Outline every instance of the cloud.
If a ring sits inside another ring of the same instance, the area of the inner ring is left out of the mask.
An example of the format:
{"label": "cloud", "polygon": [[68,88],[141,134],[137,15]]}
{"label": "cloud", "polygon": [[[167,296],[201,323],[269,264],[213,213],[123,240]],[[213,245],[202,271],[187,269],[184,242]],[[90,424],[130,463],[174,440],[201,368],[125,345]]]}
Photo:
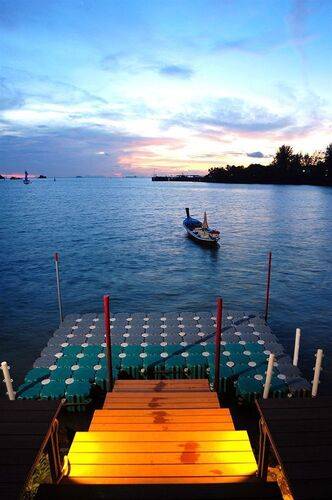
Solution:
{"label": "cloud", "polygon": [[258,37],[245,37],[247,38],[242,38],[230,40],[220,40],[216,42],[213,48],[217,52],[236,51],[243,52],[247,52],[254,53],[261,52],[262,48],[259,43],[257,45]]}
{"label": "cloud", "polygon": [[108,104],[107,100],[100,96],[90,92],[79,86],[63,81],[50,78],[47,75],[34,73],[24,70],[19,70],[5,65],[2,69],[2,74],[6,76],[2,80],[7,86],[12,89],[11,92],[21,96],[22,99],[27,100],[27,99],[39,102],[51,102],[56,104],[60,103],[70,105],[85,103],[91,103],[97,105],[103,105]]}
{"label": "cloud", "polygon": [[177,125],[182,127],[205,128],[206,132],[210,133],[217,129],[224,132],[228,132],[263,133],[275,130],[279,130],[291,125],[295,122],[292,117],[287,115],[279,115],[270,111],[266,108],[249,103],[242,99],[236,98],[225,97],[218,100],[211,101],[201,111],[199,105],[190,113],[186,115],[182,114],[165,121],[165,125],[169,127]]}
{"label": "cloud", "polygon": [[265,158],[265,156],[262,152],[258,151],[257,152],[247,153],[245,154],[249,157],[254,158]]}
{"label": "cloud", "polygon": [[9,82],[4,78],[0,78],[0,111],[19,108],[24,105],[24,99],[22,93],[18,90]]}
{"label": "cloud", "polygon": [[161,75],[171,77],[183,79],[188,79],[192,77],[194,73],[194,71],[190,68],[186,66],[178,65],[165,65],[165,66],[160,67],[159,72]]}
{"label": "cloud", "polygon": [[7,133],[0,136],[1,169],[6,173],[16,170],[26,169],[48,175],[88,175],[92,174],[101,175],[117,175],[121,173],[136,171],[140,172],[145,165],[147,160],[156,161],[159,157],[158,147],[166,149],[182,142],[177,139],[158,137],[143,137],[139,135],[129,134],[116,129],[107,130],[96,127],[64,127],[41,129],[17,128],[14,133]]}
{"label": "cloud", "polygon": [[114,53],[110,53],[102,58],[101,63],[101,68],[106,71],[118,71],[122,69],[123,69],[124,63],[125,57],[126,59],[126,54],[123,52],[118,52]]}

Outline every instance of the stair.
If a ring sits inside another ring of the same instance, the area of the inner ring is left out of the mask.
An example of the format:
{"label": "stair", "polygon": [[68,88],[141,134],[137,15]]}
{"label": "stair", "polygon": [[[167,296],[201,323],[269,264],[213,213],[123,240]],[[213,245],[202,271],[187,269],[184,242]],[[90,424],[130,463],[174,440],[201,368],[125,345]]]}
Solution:
{"label": "stair", "polygon": [[235,430],[229,409],[220,407],[216,394],[210,391],[207,380],[188,380],[144,381],[116,381],[113,393],[108,393],[105,399],[104,408],[95,412],[88,432],[77,432],[69,452],[70,471],[65,483],[78,484],[132,485],[137,484],[192,484],[239,483],[257,481],[255,475],[257,466],[246,431]]}

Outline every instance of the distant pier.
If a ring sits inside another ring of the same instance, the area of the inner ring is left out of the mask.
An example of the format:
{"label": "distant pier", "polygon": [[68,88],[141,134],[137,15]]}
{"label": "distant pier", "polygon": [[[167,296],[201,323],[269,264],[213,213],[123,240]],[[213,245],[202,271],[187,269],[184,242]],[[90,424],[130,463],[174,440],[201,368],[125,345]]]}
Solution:
{"label": "distant pier", "polygon": [[168,181],[187,182],[201,182],[205,181],[204,177],[199,175],[186,175],[180,174],[182,175],[167,176],[163,176],[155,175],[152,177],[152,181]]}

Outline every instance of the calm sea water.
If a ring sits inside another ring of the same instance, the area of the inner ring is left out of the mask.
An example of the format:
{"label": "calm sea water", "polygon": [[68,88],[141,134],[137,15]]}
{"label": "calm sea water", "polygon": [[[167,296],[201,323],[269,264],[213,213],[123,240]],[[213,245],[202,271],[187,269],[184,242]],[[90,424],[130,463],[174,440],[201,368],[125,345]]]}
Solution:
{"label": "calm sea water", "polygon": [[[221,294],[228,308],[252,312],[263,312],[264,304],[267,253],[270,249],[273,253],[270,323],[282,343],[290,350],[296,326],[301,327],[303,334],[301,365],[306,375],[311,376],[315,350],[319,347],[326,350],[321,388],[325,392],[332,391],[332,308],[332,224],[332,188],[301,186],[217,185],[192,183],[154,183],[149,179],[60,179],[54,180],[37,180],[28,186],[19,181],[0,182],[1,209],[1,308],[0,357],[11,364],[14,383],[20,382],[58,324],[53,252],[60,252],[64,313],[101,311],[103,293],[110,293],[113,311],[139,311],[202,310],[213,309],[216,295]],[[202,217],[203,210],[207,210],[210,225],[222,230],[222,241],[219,249],[202,248],[187,238],[182,224],[185,206],[191,207],[191,214]]]}

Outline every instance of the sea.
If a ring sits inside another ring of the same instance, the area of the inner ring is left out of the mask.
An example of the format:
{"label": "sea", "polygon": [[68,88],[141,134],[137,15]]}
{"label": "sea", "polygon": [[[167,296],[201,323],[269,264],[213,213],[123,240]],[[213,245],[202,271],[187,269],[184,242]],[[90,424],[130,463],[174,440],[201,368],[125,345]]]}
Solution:
{"label": "sea", "polygon": [[[218,294],[223,298],[225,308],[250,313],[264,313],[268,254],[272,252],[271,298],[268,322],[288,353],[292,353],[296,327],[302,329],[299,365],[310,381],[312,377],[316,349],[323,348],[324,354],[320,392],[331,394],[332,385],[332,189],[327,187],[276,185],[215,184],[183,182],[153,182],[147,178],[58,178],[37,180],[26,186],[22,181],[0,181],[0,201],[1,207],[0,230],[1,243],[0,276],[1,293],[0,360],[9,362],[15,389],[59,324],[53,254],[58,251],[60,256],[61,287],[64,313],[102,312],[102,295],[110,294],[112,312],[171,311],[214,311]],[[204,210],[208,215],[209,226],[221,231],[220,247],[206,249],[188,238],[182,224],[186,207],[190,207],[191,215],[202,219]]]}

